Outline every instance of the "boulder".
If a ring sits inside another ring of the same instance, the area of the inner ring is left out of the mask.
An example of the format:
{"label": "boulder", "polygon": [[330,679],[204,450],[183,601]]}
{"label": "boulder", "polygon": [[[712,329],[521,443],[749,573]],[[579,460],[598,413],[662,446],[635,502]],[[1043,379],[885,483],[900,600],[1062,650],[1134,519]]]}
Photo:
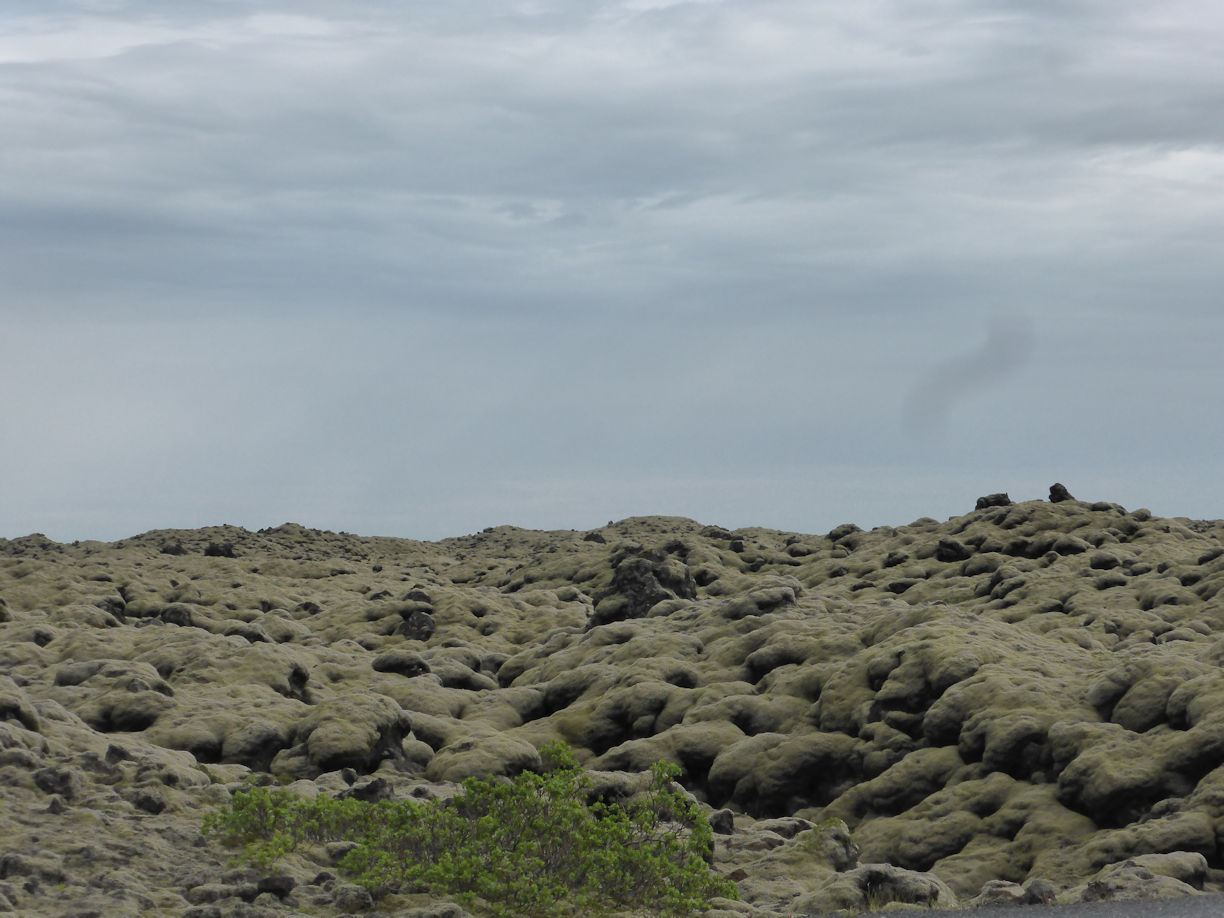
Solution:
{"label": "boulder", "polygon": [[393,673],[406,677],[411,678],[431,672],[430,664],[419,654],[411,651],[399,649],[392,649],[379,654],[372,662],[372,667],[376,672]]}
{"label": "boulder", "polygon": [[690,599],[696,597],[696,584],[690,569],[679,560],[667,557],[665,552],[647,552],[645,556],[631,552],[615,563],[610,587],[597,601],[587,627],[595,627],[613,622],[644,617],[656,603],[671,599]]}
{"label": "boulder", "polygon": [[1054,483],[1049,490],[1049,502],[1056,503],[1074,500],[1073,497],[1065,486],[1060,483]]}
{"label": "boulder", "polygon": [[437,629],[437,624],[433,615],[429,612],[418,608],[412,610],[405,615],[403,621],[395,630],[396,634],[401,635],[410,640],[419,641],[428,641],[433,635]]}
{"label": "boulder", "polygon": [[998,507],[1003,507],[1012,506],[1013,503],[1007,493],[1003,492],[992,493],[978,498],[975,505],[975,510],[980,510]]}
{"label": "boulder", "polygon": [[309,773],[294,776],[307,777],[348,767],[364,774],[373,770],[385,758],[399,758],[402,754],[401,742],[411,733],[412,723],[408,716],[392,698],[376,694],[345,695],[320,704],[296,726],[291,740],[300,752],[295,756],[292,750],[284,750],[275,757],[271,766],[272,772],[293,773],[283,770],[303,753]]}
{"label": "boulder", "polygon": [[[1148,857],[1143,863],[1134,858],[1106,866],[1098,871],[1087,884],[1072,890],[1071,895],[1080,901],[1088,902],[1141,899],[1159,899],[1201,894],[1201,877],[1206,871],[1206,863],[1200,854],[1189,858],[1157,855]],[[1182,874],[1189,879],[1198,878],[1199,887],[1159,870]]]}
{"label": "boulder", "polygon": [[797,904],[801,914],[813,914],[842,909],[855,911],[874,910],[895,903],[933,908],[955,908],[958,904],[957,897],[946,884],[933,874],[908,870],[886,864],[865,864],[833,876],[816,892],[801,899]]}
{"label": "boulder", "polygon": [[996,879],[987,881],[982,887],[979,893],[964,904],[971,908],[987,906],[1022,905],[1027,904],[1027,894],[1025,888],[1020,884],[1003,880]]}
{"label": "boulder", "polygon": [[40,718],[27,693],[6,675],[0,675],[0,722],[12,720],[31,732],[40,732],[41,727]]}
{"label": "boulder", "polygon": [[850,785],[861,758],[861,741],[839,733],[813,733],[792,736],[768,733],[744,738],[718,753],[711,766],[708,778],[708,791],[712,803],[735,803],[754,815],[781,815],[805,805],[820,805],[831,801]]}
{"label": "boulder", "polygon": [[538,751],[527,742],[491,731],[478,731],[473,734],[449,743],[441,748],[426,766],[425,774],[428,780],[438,782],[459,782],[469,777],[487,778],[499,776],[512,777],[526,770],[538,771],[542,765]]}
{"label": "boulder", "polygon": [[290,730],[272,721],[259,719],[251,721],[226,732],[220,749],[220,762],[245,765],[254,771],[265,772],[270,770],[271,764],[276,755],[290,743]]}

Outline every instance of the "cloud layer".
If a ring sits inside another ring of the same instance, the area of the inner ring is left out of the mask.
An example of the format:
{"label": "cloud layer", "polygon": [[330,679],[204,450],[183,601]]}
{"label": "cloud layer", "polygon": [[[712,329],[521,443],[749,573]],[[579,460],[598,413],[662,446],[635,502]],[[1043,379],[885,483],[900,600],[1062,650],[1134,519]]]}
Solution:
{"label": "cloud layer", "polygon": [[58,538],[115,538],[155,526],[283,523],[432,538],[500,523],[577,529],[636,513],[678,513],[717,523],[819,530],[847,519],[869,525],[963,512],[985,490],[1036,498],[1057,478],[1079,496],[1150,505],[1156,513],[1224,516],[1217,372],[1224,317],[1216,304],[1224,195],[1217,56],[1224,15],[1213,3],[749,2],[418,2],[404,9],[374,4],[97,3],[18,3],[0,16],[0,317],[0,509],[0,536],[39,530]]}

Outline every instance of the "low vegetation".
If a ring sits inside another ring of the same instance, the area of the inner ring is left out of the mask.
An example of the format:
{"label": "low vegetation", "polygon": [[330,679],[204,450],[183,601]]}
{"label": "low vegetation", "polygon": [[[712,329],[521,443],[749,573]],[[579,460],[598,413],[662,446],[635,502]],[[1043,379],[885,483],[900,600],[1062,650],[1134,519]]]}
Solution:
{"label": "low vegetation", "polygon": [[229,805],[205,818],[204,831],[228,846],[242,848],[238,858],[265,868],[302,846],[343,840],[357,843],[339,865],[372,893],[425,892],[448,897],[493,916],[593,915],[638,908],[662,915],[685,915],[706,908],[714,896],[737,898],[734,884],[715,873],[708,864],[714,841],[705,815],[671,783],[679,770],[663,762],[652,767],[649,790],[626,805],[590,801],[590,780],[564,743],[554,743],[543,749],[544,773],[527,772],[499,784],[468,778],[457,797],[444,801],[388,800],[372,802],[323,796],[306,800],[284,789],[252,786],[235,793]]}

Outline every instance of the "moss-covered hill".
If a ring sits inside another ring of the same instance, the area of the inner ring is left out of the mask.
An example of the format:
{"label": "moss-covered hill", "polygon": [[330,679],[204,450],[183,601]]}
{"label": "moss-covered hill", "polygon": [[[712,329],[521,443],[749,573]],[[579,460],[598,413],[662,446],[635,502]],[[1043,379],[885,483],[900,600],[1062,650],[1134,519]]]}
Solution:
{"label": "moss-covered hill", "polygon": [[[58,544],[36,535],[0,543],[0,900],[24,915],[339,915],[368,905],[320,852],[293,857],[274,878],[227,866],[225,853],[197,835],[202,812],[225,802],[249,772],[270,773],[300,792],[443,796],[467,775],[512,775],[539,765],[538,749],[558,737],[572,745],[606,797],[629,794],[650,763],[664,758],[681,766],[683,786],[708,808],[718,830],[715,867],[738,882],[743,903],[719,902],[725,914],[811,914],[898,899],[937,901],[1160,894],[1220,888],[1224,802],[1224,523],[1159,518],[1107,502],[1005,502],[998,498],[963,516],[864,531],[848,524],[823,535],[711,527],[682,518],[633,518],[587,532],[538,532],[505,527],[435,543],[321,532],[290,524],[254,533],[234,527],[155,531],[115,543]],[[385,914],[456,915],[455,906],[402,895],[374,905]]]}

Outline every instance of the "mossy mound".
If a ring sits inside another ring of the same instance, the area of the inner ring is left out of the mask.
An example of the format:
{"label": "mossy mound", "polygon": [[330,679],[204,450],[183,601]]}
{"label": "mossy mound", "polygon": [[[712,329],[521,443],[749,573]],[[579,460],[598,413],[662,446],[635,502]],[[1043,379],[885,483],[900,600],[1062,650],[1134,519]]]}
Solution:
{"label": "mossy mound", "polygon": [[724,908],[782,915],[882,902],[1018,901],[1048,888],[1067,898],[1131,894],[1147,870],[1154,890],[1220,889],[1224,831],[1224,523],[1161,518],[1102,501],[1013,502],[997,494],[963,517],[865,531],[848,524],[819,535],[714,527],[675,517],[632,518],[590,531],[535,532],[505,526],[435,544],[316,531],[290,524],[254,533],[235,527],[156,531],[114,543],[59,544],[38,536],[0,541],[0,835],[10,840],[0,895],[24,915],[86,910],[196,914],[241,902],[250,914],[343,913],[356,892],[331,880],[326,851],[296,854],[281,885],[225,867],[222,853],[194,843],[202,810],[225,800],[252,773],[304,793],[447,797],[463,777],[510,777],[539,767],[538,750],[556,739],[568,742],[608,800],[627,793],[654,761],[674,763],[686,790],[719,820],[714,864],[739,883],[744,902]]}

